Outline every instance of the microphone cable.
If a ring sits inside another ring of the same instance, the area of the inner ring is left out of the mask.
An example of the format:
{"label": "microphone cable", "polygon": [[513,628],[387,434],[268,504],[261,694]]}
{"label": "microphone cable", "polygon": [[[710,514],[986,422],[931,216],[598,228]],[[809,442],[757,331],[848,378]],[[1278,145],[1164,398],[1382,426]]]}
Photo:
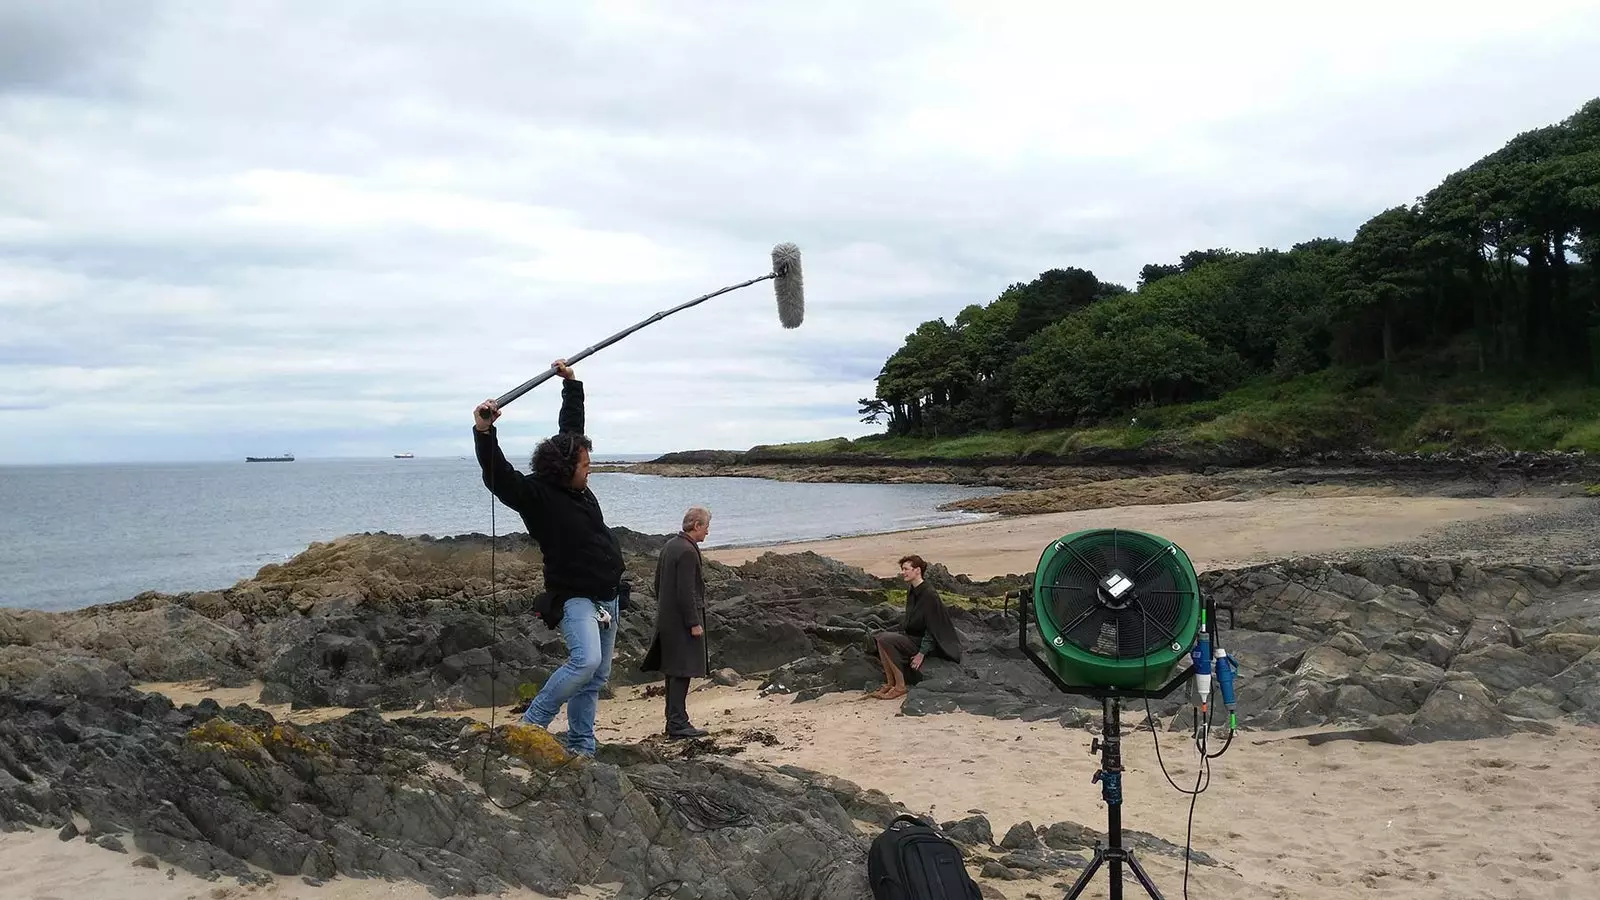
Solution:
{"label": "microphone cable", "polygon": [[[1161,752],[1158,735],[1159,727],[1148,696],[1144,702],[1158,764],[1164,777],[1173,789],[1190,797],[1184,852],[1184,876],[1183,897],[1188,900],[1188,886],[1192,849],[1193,819],[1198,797],[1209,788],[1211,781],[1210,760],[1218,758],[1228,750],[1236,733],[1234,728],[1230,727],[1221,747],[1213,753],[1208,752],[1211,718],[1217,706],[1207,698],[1205,721],[1201,723],[1198,709],[1194,713],[1195,736],[1194,742],[1199,755],[1195,786],[1190,790],[1179,786],[1166,768]],[[1331,565],[1325,569],[1312,592],[1321,592],[1335,571]],[[1147,639],[1148,623],[1141,620],[1141,640]],[[1276,597],[1282,597],[1291,582],[1286,581]],[[1220,686],[1214,681],[1210,689],[1214,697]],[[1144,662],[1144,670],[1148,673],[1148,657]]]}
{"label": "microphone cable", "polygon": [[[538,789],[509,804],[500,803],[489,791],[488,768],[497,712],[498,656],[493,650],[498,644],[497,540],[496,497],[494,490],[496,466],[491,466],[489,473],[490,537],[490,614],[491,621],[490,684],[490,723],[484,746],[480,783],[488,800],[501,810],[513,810],[543,795],[557,777],[580,759],[579,755],[570,753],[564,762],[548,774]],[[750,813],[737,805],[700,789],[683,788],[652,796],[670,807],[646,846],[654,846],[674,810],[682,817],[689,831],[699,833],[733,827],[750,827],[756,823]],[[670,896],[682,888],[685,883],[680,879],[669,879],[653,885],[641,900]]]}
{"label": "microphone cable", "polygon": [[[1203,733],[1196,734],[1196,742],[1200,755],[1195,788],[1186,789],[1178,785],[1169,772],[1162,756],[1158,735],[1159,721],[1154,714],[1150,699],[1147,694],[1143,699],[1147,718],[1145,723],[1149,726],[1159,768],[1170,786],[1175,790],[1190,797],[1190,804],[1184,849],[1184,877],[1183,898],[1189,900],[1188,888],[1190,859],[1192,852],[1193,816],[1199,795],[1210,787],[1210,764],[1204,749],[1205,738]],[[1141,604],[1141,645],[1148,647],[1148,617]],[[1148,654],[1144,655],[1142,662],[1142,682],[1148,685]],[[1209,705],[1207,720],[1209,728]]]}
{"label": "microphone cable", "polygon": [[498,658],[498,624],[499,602],[497,584],[496,560],[498,535],[495,508],[497,499],[494,488],[497,465],[489,468],[489,500],[491,527],[490,544],[490,595],[489,599],[491,624],[490,663],[490,721],[484,744],[480,778],[480,783],[488,800],[501,810],[513,810],[543,795],[557,777],[578,761],[578,755],[569,753],[567,759],[546,775],[538,789],[509,804],[500,803],[489,790],[488,770],[497,714]]}

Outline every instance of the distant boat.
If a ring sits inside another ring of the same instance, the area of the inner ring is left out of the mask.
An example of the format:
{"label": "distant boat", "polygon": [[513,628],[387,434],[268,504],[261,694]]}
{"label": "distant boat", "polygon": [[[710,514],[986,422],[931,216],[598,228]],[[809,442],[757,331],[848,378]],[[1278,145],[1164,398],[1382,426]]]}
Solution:
{"label": "distant boat", "polygon": [[246,457],[246,462],[292,462],[296,460],[292,453],[287,452],[280,456],[270,457]]}
{"label": "distant boat", "polygon": [[410,452],[400,453],[394,454],[394,458],[399,459],[409,459],[414,458],[414,454]]}

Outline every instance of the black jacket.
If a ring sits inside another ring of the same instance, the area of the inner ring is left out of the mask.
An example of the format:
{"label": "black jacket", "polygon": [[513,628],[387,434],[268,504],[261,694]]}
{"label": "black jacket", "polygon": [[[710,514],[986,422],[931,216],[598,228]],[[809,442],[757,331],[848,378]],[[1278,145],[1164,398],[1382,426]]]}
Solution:
{"label": "black jacket", "polygon": [[[543,558],[545,588],[561,598],[579,596],[607,601],[615,596],[625,568],[618,540],[605,523],[597,497],[587,488],[580,491],[518,472],[507,460],[498,444],[496,427],[492,426],[485,433],[474,429],[475,452],[482,471],[484,483],[503,504],[520,514],[530,537],[539,544]],[[558,429],[564,433],[582,433],[584,425],[584,402],[582,382],[568,379],[563,385]]]}
{"label": "black jacket", "polygon": [[936,654],[959,663],[963,655],[961,640],[948,609],[935,588],[925,580],[908,591],[903,627],[907,635],[919,641],[919,651],[926,655]]}

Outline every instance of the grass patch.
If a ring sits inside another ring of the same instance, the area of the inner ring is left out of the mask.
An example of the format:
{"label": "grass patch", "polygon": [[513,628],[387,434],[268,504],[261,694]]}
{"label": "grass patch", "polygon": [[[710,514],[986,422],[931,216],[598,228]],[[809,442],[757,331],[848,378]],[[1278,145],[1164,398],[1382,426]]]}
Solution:
{"label": "grass patch", "polygon": [[801,460],[834,456],[864,459],[904,459],[950,461],[959,460],[1018,457],[1037,452],[1059,454],[1065,442],[1077,432],[1071,429],[1056,430],[1028,432],[1009,430],[947,438],[929,438],[870,436],[857,439],[835,438],[822,441],[776,445],[762,445],[752,448],[750,454],[764,458]]}
{"label": "grass patch", "polygon": [[[946,605],[953,608],[1002,610],[1006,608],[1006,602],[1004,596],[969,597],[961,594],[939,591],[939,595]],[[883,590],[883,601],[902,608],[906,601],[907,589],[893,588]]]}
{"label": "grass patch", "polygon": [[244,726],[215,717],[191,729],[186,736],[191,745],[202,751],[218,751],[241,759],[260,759],[276,750],[286,750],[304,754],[323,755],[330,751],[327,745],[307,739],[291,724],[276,724],[269,728],[257,728]]}
{"label": "grass patch", "polygon": [[548,771],[559,768],[569,763],[572,758],[566,749],[544,728],[519,723],[507,726],[504,734],[507,751],[538,771]]}
{"label": "grass patch", "polygon": [[870,462],[874,459],[937,462],[966,461],[1005,464],[1033,455],[1062,456],[1092,451],[1165,450],[1193,449],[1247,443],[1287,452],[1372,449],[1428,453],[1501,447],[1508,450],[1600,452],[1600,387],[1580,379],[1515,381],[1469,374],[1443,375],[1421,362],[1386,376],[1379,367],[1328,370],[1285,381],[1259,380],[1210,401],[1145,408],[1082,428],[1027,432],[1011,430],[944,438],[868,437],[752,447],[749,461],[827,459]]}

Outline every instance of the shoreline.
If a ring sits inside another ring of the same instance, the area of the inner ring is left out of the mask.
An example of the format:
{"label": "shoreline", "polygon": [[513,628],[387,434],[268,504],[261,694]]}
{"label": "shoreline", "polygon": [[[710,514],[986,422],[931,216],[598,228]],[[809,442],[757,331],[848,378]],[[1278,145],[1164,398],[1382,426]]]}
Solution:
{"label": "shoreline", "polygon": [[1189,467],[1178,465],[1128,464],[1081,465],[921,463],[847,463],[827,461],[741,463],[689,461],[637,463],[622,467],[598,467],[594,470],[667,478],[749,478],[784,482],[874,485],[933,484],[994,488],[993,494],[940,504],[939,510],[1023,514],[1223,499],[1253,499],[1284,494],[1308,497],[1367,495],[1461,497],[1600,497],[1600,481],[1587,480],[1592,474],[1564,459],[1549,465],[1541,458],[1510,466],[1449,464],[1432,468],[1395,464],[1383,465],[1325,462],[1291,465]]}
{"label": "shoreline", "polygon": [[1512,472],[1543,477],[1600,477],[1600,458],[1580,451],[1455,447],[1426,452],[1365,447],[1314,451],[1270,447],[1246,439],[1198,446],[1148,446],[1132,449],[1097,447],[1063,453],[1040,451],[969,456],[900,455],[863,450],[800,452],[761,444],[746,450],[690,450],[669,452],[647,460],[620,464],[645,467],[639,471],[700,469],[735,476],[739,470],[855,468],[906,471],[929,469],[985,470],[1024,468],[1047,470],[1125,470],[1137,473],[1202,473],[1261,468],[1278,470],[1353,469],[1393,475],[1453,476]]}
{"label": "shoreline", "polygon": [[958,528],[1011,518],[1028,518],[1031,514],[1009,514],[996,512],[992,513],[965,513],[974,517],[972,521],[939,523],[900,528],[852,532],[824,537],[745,542],[726,544],[702,544],[702,550],[707,554],[719,551],[733,552],[738,551],[765,550],[797,545],[890,536],[951,528]]}
{"label": "shoreline", "polygon": [[[734,566],[769,553],[818,552],[885,578],[896,575],[889,563],[910,551],[977,580],[1033,570],[1042,548],[1065,533],[1087,527],[1117,527],[1151,531],[1184,546],[1202,567],[1252,565],[1284,556],[1360,552],[1401,545],[1431,556],[1446,532],[1507,515],[1560,516],[1600,504],[1587,483],[1501,472],[1464,477],[1449,473],[1396,475],[1358,467],[1227,469],[1213,472],[1153,474],[1150,468],[1007,466],[974,470],[925,466],[913,480],[897,477],[907,471],[788,464],[763,473],[742,465],[737,476],[811,482],[989,484],[995,492],[940,504],[936,510],[958,520],[857,530],[829,536],[740,541],[704,547],[706,558]],[[1559,546],[1544,546],[1508,533],[1495,536],[1489,546],[1526,548],[1526,555],[1574,559],[1588,552],[1587,543],[1559,522],[1547,528],[1560,533]],[[258,575],[255,568],[239,578],[187,589],[144,588],[127,596],[71,607],[4,606],[0,609],[57,613],[116,605],[146,593],[181,594],[224,590]],[[1269,535],[1249,520],[1287,512],[1296,518],[1297,535]],[[701,463],[673,464],[660,477],[727,477]],[[333,534],[286,554],[284,563],[315,545],[348,536]],[[1453,543],[1473,553],[1485,548],[1482,540]]]}
{"label": "shoreline", "polygon": [[[886,579],[897,576],[897,558],[914,552],[956,574],[979,582],[1032,571],[1043,548],[1061,536],[1084,528],[1119,528],[1147,531],[1172,541],[1189,553],[1198,571],[1217,568],[1241,568],[1302,556],[1337,558],[1384,553],[1525,560],[1600,561],[1600,546],[1591,547],[1590,535],[1600,528],[1600,497],[1452,497],[1360,494],[1343,496],[1269,496],[1079,508],[1062,511],[970,513],[972,521],[858,532],[823,538],[733,543],[702,548],[705,559],[731,566],[745,565],[769,553],[784,555],[812,552]],[[0,606],[0,613],[59,615],[116,607],[150,593],[177,596],[226,591],[257,578],[255,571],[235,582],[183,590],[146,589],[124,598],[64,608]],[[310,543],[301,552],[354,535],[339,535]],[[432,537],[449,542],[475,536],[467,533]],[[521,532],[499,535],[501,541]]]}

